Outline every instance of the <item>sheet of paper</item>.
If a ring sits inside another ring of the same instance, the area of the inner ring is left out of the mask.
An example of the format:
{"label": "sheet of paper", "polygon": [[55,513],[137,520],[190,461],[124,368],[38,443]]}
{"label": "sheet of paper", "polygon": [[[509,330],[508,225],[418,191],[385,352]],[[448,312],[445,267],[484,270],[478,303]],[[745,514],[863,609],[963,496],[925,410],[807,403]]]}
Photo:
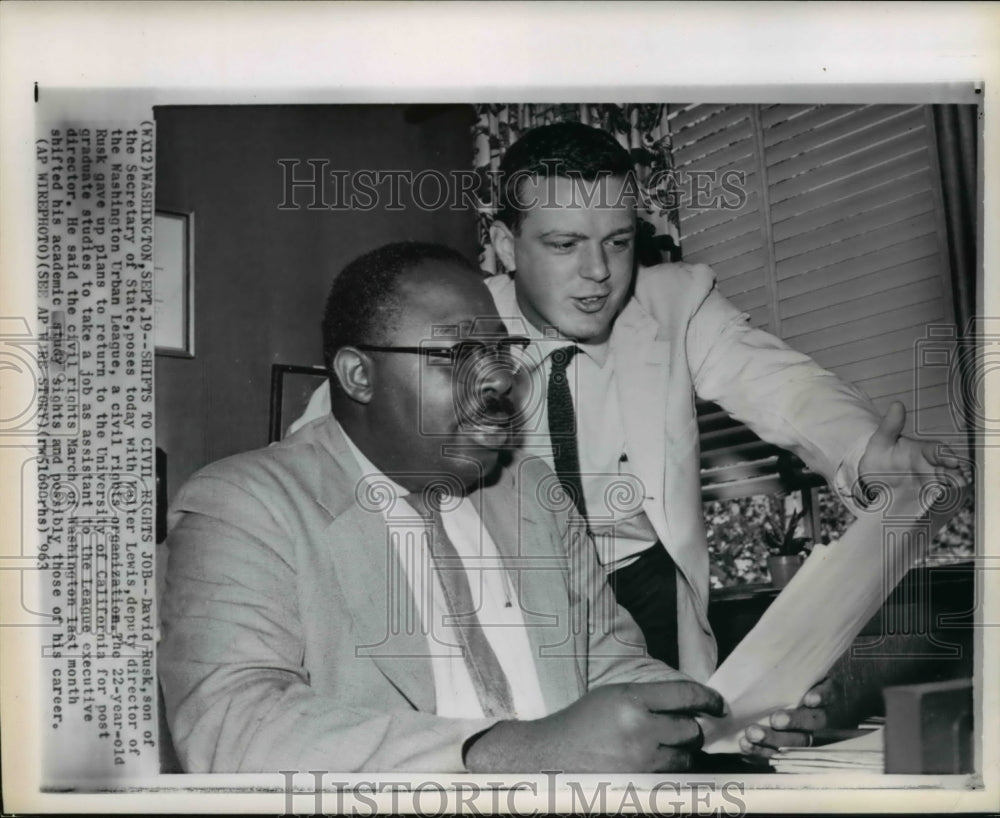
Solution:
{"label": "sheet of paper", "polygon": [[839,541],[828,546],[816,546],[795,577],[764,613],[760,620],[707,682],[726,699],[730,711],[724,719],[702,719],[706,752],[739,752],[739,739],[747,725],[766,720],[775,710],[797,706],[811,686],[821,680],[883,603],[904,574],[927,554],[932,535],[961,507],[962,490],[956,488],[928,513],[930,493],[913,487],[906,492],[897,489],[883,495],[884,502],[861,514]]}
{"label": "sheet of paper", "polygon": [[797,748],[783,748],[771,759],[771,763],[777,773],[825,773],[848,772],[853,774],[858,772],[882,774],[884,767],[884,728],[878,728],[858,737],[819,747]]}

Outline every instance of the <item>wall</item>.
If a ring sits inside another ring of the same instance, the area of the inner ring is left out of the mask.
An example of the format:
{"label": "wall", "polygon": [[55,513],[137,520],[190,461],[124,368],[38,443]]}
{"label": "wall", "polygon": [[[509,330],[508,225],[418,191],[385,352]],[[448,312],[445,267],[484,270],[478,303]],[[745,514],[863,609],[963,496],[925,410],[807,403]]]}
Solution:
{"label": "wall", "polygon": [[[157,445],[168,453],[168,498],[196,469],[216,459],[267,444],[270,363],[321,364],[320,324],[324,298],[334,274],[355,256],[389,241],[416,239],[444,242],[475,258],[475,214],[470,210],[424,210],[404,205],[403,210],[308,210],[309,190],[295,194],[302,209],[281,210],[284,172],[277,159],[328,159],[328,169],[453,170],[471,167],[470,106],[171,106],[154,109],[157,126],[157,207],[194,212],[195,247],[195,358],[156,357]],[[304,163],[297,171],[300,176],[311,172]]]}

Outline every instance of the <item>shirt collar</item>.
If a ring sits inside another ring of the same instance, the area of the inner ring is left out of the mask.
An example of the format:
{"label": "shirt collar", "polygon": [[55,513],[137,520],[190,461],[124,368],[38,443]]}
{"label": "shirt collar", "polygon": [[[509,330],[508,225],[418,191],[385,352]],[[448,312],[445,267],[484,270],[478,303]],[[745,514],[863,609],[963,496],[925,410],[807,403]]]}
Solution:
{"label": "shirt collar", "polygon": [[577,342],[576,344],[583,353],[596,363],[599,368],[603,368],[608,359],[610,348],[609,340],[601,343],[583,343]]}
{"label": "shirt collar", "polygon": [[576,342],[561,337],[555,327],[547,327],[540,331],[522,312],[516,298],[515,286],[510,286],[510,299],[504,299],[507,303],[501,304],[501,317],[514,325],[507,328],[513,334],[523,334],[530,338],[539,353],[535,356],[536,366],[540,365],[554,352],[569,345],[575,345],[601,369],[607,362],[610,350],[609,340],[599,343]]}
{"label": "shirt collar", "polygon": [[410,492],[380,471],[359,449],[341,425],[334,419],[343,435],[348,448],[357,461],[362,475],[361,479],[367,484],[376,483],[381,487],[385,487],[392,491],[396,498],[405,498]]}
{"label": "shirt collar", "polygon": [[[406,517],[406,511],[412,507],[412,503],[408,498],[415,493],[397,483],[382,472],[362,453],[335,417],[334,421],[340,429],[348,448],[356,459],[361,473],[361,481],[367,486],[372,485],[377,487],[379,491],[389,490],[397,500],[404,500],[408,505],[404,507],[402,512]],[[387,516],[392,517],[390,510],[399,508],[397,504],[391,503],[386,510]],[[460,499],[460,504],[468,503],[468,497],[464,494]]]}

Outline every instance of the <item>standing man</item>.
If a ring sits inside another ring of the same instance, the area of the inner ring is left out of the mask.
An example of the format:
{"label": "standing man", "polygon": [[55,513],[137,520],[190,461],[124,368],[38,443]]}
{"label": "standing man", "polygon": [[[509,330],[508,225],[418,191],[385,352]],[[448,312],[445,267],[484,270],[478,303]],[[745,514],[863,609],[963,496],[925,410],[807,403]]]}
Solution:
{"label": "standing man", "polygon": [[[906,412],[896,403],[883,419],[863,394],[768,333],[755,329],[717,290],[712,270],[705,265],[667,264],[636,271],[634,264],[637,190],[629,155],[609,133],[577,123],[560,123],[532,129],[508,149],[501,162],[499,208],[490,238],[508,273],[487,280],[501,315],[514,332],[526,332],[537,348],[528,403],[539,410],[528,422],[525,446],[549,461],[589,521],[618,602],[632,614],[644,633],[650,653],[697,679],[707,679],[716,665],[716,649],[708,621],[709,561],[701,501],[696,397],[716,402],[766,440],[794,452],[851,503],[866,474],[927,474],[958,466],[958,460],[938,446],[901,437]],[[641,511],[623,513],[609,501],[609,485],[622,475],[634,477],[642,488]],[[816,723],[807,713],[799,723],[804,729]]]}
{"label": "standing man", "polygon": [[572,537],[565,509],[543,503],[542,485],[553,476],[540,460],[506,452],[511,436],[512,349],[525,340],[510,338],[481,279],[457,253],[439,246],[411,243],[382,247],[349,264],[332,285],[324,320],[324,355],[331,385],[332,411],[274,446],[225,459],[202,470],[182,488],[172,508],[159,670],[171,734],[186,772],[249,772],[282,770],[536,772],[540,770],[636,772],[685,769],[702,737],[694,714],[721,714],[719,695],[644,654],[636,625],[611,599],[588,537]]}

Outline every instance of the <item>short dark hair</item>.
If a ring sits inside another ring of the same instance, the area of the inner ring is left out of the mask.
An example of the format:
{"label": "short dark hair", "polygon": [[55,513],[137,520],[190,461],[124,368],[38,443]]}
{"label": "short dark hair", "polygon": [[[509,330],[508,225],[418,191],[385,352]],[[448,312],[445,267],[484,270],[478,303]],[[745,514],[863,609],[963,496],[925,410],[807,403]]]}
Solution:
{"label": "short dark hair", "polygon": [[397,291],[401,275],[425,262],[434,261],[450,262],[474,269],[467,259],[459,252],[441,244],[418,242],[400,242],[385,245],[363,255],[348,264],[334,280],[327,298],[322,325],[324,361],[333,381],[332,365],[336,352],[342,347],[363,344],[387,344],[389,329],[396,324],[403,305]]}
{"label": "short dark hair", "polygon": [[527,132],[508,148],[499,165],[497,218],[516,233],[525,212],[518,204],[519,188],[526,175],[536,175],[543,178],[554,175],[593,181],[602,176],[626,176],[633,171],[633,164],[628,151],[607,131],[576,122],[561,122],[535,128]]}

